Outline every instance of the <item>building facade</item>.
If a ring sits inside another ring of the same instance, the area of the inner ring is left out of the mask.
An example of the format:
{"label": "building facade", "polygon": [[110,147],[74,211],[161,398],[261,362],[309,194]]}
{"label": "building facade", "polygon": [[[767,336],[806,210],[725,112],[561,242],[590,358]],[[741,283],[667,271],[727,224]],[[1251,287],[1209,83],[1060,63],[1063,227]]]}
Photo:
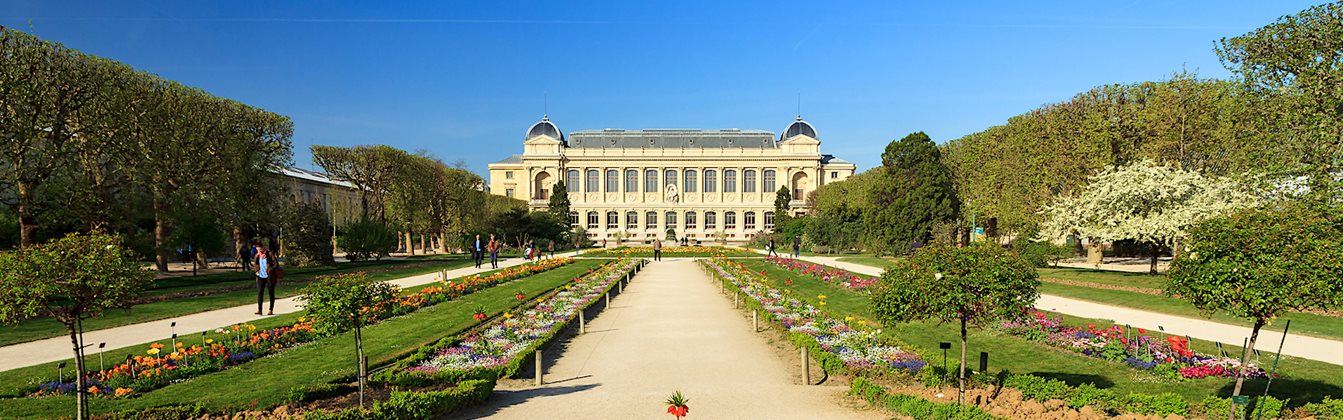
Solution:
{"label": "building facade", "polygon": [[698,129],[586,130],[565,134],[546,117],[529,128],[523,140],[523,153],[489,164],[490,193],[526,200],[532,210],[546,209],[553,185],[564,179],[571,204],[570,224],[584,228],[591,239],[643,243],[672,234],[693,241],[745,242],[755,235],[773,229],[776,192],[785,185],[791,192],[790,212],[799,213],[807,211],[805,197],[821,185],[845,179],[855,173],[856,165],[820,152],[820,139],[814,127],[799,116],[777,137],[770,131],[731,129],[705,130]]}

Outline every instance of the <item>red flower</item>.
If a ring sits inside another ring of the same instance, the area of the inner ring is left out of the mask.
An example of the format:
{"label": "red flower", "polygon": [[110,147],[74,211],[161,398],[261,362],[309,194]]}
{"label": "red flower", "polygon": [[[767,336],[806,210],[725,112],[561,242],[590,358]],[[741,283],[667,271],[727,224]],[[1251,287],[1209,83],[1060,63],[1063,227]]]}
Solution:
{"label": "red flower", "polygon": [[1088,324],[1088,329],[1090,330],[1094,330],[1095,328],[1095,324]]}
{"label": "red flower", "polygon": [[1147,332],[1146,330],[1142,328],[1138,328],[1138,332],[1141,334],[1146,334]]}

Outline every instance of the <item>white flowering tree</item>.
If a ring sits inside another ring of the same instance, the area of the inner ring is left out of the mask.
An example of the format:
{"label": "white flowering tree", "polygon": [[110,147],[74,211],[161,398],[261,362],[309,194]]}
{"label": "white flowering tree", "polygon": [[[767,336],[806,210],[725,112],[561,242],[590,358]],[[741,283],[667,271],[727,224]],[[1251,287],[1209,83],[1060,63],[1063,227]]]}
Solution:
{"label": "white flowering tree", "polygon": [[1152,245],[1151,272],[1155,275],[1159,250],[1187,237],[1188,230],[1198,222],[1237,210],[1259,206],[1263,200],[1234,179],[1206,177],[1196,171],[1183,170],[1162,165],[1149,160],[1141,160],[1127,166],[1113,166],[1090,178],[1088,185],[1077,196],[1061,196],[1045,209],[1046,220],[1042,226],[1041,235],[1050,238],[1061,238],[1071,235],[1102,241],[1133,240]]}

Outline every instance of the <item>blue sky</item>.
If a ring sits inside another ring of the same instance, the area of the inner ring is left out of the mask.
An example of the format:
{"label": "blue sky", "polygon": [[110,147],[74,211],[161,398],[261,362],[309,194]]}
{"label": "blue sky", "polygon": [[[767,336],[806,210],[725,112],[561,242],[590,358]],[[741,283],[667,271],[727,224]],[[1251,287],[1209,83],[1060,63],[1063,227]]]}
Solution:
{"label": "blue sky", "polygon": [[800,93],[802,115],[819,129],[823,151],[857,163],[862,170],[878,164],[884,144],[911,132],[924,131],[940,143],[1005,122],[1007,118],[1098,85],[1163,79],[1184,67],[1207,77],[1228,77],[1212,50],[1215,39],[1238,35],[1311,6],[1299,1],[868,2],[449,2],[95,1],[9,0],[0,3],[0,23],[295,119],[295,163],[312,168],[308,147],[313,144],[349,145],[383,143],[409,150],[425,150],[449,162],[461,160],[483,175],[487,163],[521,152],[521,136],[546,111],[562,130],[613,128],[729,128],[783,130],[797,112]]}

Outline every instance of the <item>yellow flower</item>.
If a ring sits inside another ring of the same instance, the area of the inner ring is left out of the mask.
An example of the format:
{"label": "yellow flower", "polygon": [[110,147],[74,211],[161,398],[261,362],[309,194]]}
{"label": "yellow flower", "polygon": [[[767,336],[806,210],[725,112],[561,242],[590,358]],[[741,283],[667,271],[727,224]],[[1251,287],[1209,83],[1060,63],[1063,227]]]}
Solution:
{"label": "yellow flower", "polygon": [[860,320],[859,323],[859,325],[863,326],[867,325],[867,321],[865,320]]}
{"label": "yellow flower", "polygon": [[822,301],[820,302],[819,303],[820,306],[825,306],[826,304],[826,302]]}
{"label": "yellow flower", "polygon": [[147,350],[147,354],[152,355],[156,355],[159,353],[159,349],[155,348],[150,348],[152,349]]}
{"label": "yellow flower", "polygon": [[851,316],[847,316],[843,319],[845,319],[845,321],[852,321],[855,319],[854,317],[850,315]]}
{"label": "yellow flower", "polygon": [[506,319],[512,318],[514,316],[510,313],[507,313],[507,312],[502,316]]}
{"label": "yellow flower", "polygon": [[207,339],[206,342],[207,344],[211,344],[215,341],[212,339]]}
{"label": "yellow flower", "polygon": [[819,299],[823,300],[827,298],[827,296],[823,295],[818,295],[818,299]]}

